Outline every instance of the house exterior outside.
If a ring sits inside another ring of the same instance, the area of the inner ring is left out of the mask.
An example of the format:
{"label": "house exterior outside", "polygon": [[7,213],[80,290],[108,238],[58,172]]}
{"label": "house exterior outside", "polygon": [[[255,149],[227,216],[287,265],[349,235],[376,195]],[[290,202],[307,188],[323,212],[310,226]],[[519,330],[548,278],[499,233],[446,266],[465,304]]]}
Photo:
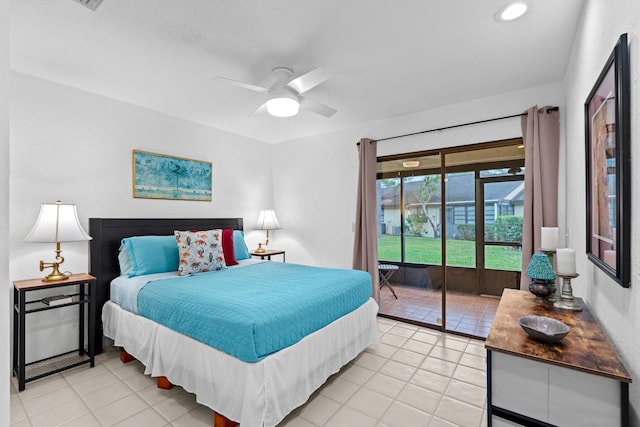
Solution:
{"label": "house exterior outside", "polygon": [[[427,218],[417,194],[426,177],[419,176],[404,179],[404,198],[400,198],[400,179],[378,180],[378,210],[380,234],[399,235],[401,231],[401,199],[404,206],[403,214],[408,231],[426,237],[439,237],[442,222],[441,207],[441,198],[439,193],[432,193],[424,206]],[[457,229],[459,225],[475,225],[475,181],[473,171],[447,175],[445,185],[447,198],[446,203],[447,238],[458,239],[463,238],[462,232]],[[505,215],[523,216],[524,181],[506,181],[493,183],[485,187],[484,208],[485,224],[493,224],[498,216]]]}

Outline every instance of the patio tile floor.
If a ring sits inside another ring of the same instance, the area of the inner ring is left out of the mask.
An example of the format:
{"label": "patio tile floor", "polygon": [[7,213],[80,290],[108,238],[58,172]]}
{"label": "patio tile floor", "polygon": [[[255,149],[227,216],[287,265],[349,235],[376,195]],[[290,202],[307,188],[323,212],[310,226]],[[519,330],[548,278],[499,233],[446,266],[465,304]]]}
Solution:
{"label": "patio tile floor", "polygon": [[[391,283],[399,299],[395,299],[388,288],[384,287],[380,290],[380,314],[428,325],[442,326],[442,292],[412,286],[407,286]],[[455,292],[446,292],[446,331],[456,332],[481,338],[486,338],[497,309],[500,300],[496,297],[473,295]]]}

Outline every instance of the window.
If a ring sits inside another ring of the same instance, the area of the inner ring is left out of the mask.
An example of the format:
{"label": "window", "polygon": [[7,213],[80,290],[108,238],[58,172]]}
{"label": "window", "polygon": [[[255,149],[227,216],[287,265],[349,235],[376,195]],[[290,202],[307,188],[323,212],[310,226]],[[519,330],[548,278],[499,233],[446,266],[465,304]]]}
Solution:
{"label": "window", "polygon": [[[524,151],[520,146],[522,140],[510,140],[503,142],[486,144],[415,154],[382,158],[378,161],[377,195],[378,203],[378,246],[379,260],[404,264],[442,265],[442,245],[446,241],[447,265],[471,268],[476,268],[476,257],[484,252],[485,241],[495,245],[502,244],[501,240],[496,240],[496,230],[502,232],[505,222],[503,217],[521,215],[522,205],[524,162]],[[518,254],[511,253],[514,247],[509,247],[510,252],[507,262],[491,259],[492,265],[519,271]],[[479,198],[480,180],[496,181],[488,186],[483,200]],[[445,159],[446,171],[444,183],[441,178]],[[503,253],[490,248],[491,257]],[[477,238],[478,233],[484,233],[486,239]],[[483,224],[477,225],[478,218],[484,218]],[[411,163],[418,166],[405,167]]]}
{"label": "window", "polygon": [[387,178],[385,179],[378,179],[376,188],[378,223],[378,255],[379,259],[384,261],[401,262],[401,219],[400,188],[401,180],[398,178]]}
{"label": "window", "polygon": [[451,211],[452,224],[475,224],[475,204],[469,204],[471,205],[459,206],[455,206]]}

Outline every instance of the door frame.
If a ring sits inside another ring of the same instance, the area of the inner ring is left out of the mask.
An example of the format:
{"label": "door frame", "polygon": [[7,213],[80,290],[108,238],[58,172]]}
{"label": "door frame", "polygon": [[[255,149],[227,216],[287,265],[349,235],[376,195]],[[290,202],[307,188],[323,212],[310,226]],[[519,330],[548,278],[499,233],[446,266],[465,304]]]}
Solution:
{"label": "door frame", "polygon": [[[411,323],[419,324],[443,331],[458,333],[454,330],[447,328],[447,287],[446,224],[446,185],[444,177],[449,173],[468,171],[474,171],[475,187],[474,194],[476,198],[476,212],[475,221],[480,227],[476,226],[476,264],[475,269],[480,289],[484,289],[486,280],[485,261],[484,251],[487,244],[484,239],[484,182],[516,180],[523,180],[523,175],[504,175],[480,178],[480,171],[484,170],[524,166],[524,158],[494,159],[468,164],[446,164],[447,155],[490,148],[510,147],[516,145],[521,149],[522,137],[517,137],[498,141],[460,146],[381,156],[377,158],[377,162],[394,162],[399,164],[403,160],[410,160],[416,157],[440,155],[440,164],[409,170],[396,169],[390,170],[379,167],[375,179],[394,178],[400,178],[402,183],[404,177],[420,175],[430,175],[439,170],[441,178],[440,230],[442,271],[441,308],[441,324],[427,323],[406,319]],[[410,267],[422,265],[409,262],[405,262],[404,207],[404,191],[401,191],[400,214],[401,227],[400,246],[401,257],[400,261],[383,261],[403,267]],[[384,317],[398,318],[392,315],[380,314]],[[477,208],[480,199],[482,208]]]}
{"label": "door frame", "polygon": [[[485,212],[484,205],[485,185],[498,182],[524,181],[524,175],[501,175],[499,176],[482,178],[478,176],[476,178],[476,268],[478,272],[478,286],[479,290],[478,294],[482,295],[487,288],[486,277],[485,254],[486,246],[508,246],[517,247],[522,245],[522,243],[506,242],[495,242],[486,240],[485,225]],[[481,203],[481,209],[478,207]]]}

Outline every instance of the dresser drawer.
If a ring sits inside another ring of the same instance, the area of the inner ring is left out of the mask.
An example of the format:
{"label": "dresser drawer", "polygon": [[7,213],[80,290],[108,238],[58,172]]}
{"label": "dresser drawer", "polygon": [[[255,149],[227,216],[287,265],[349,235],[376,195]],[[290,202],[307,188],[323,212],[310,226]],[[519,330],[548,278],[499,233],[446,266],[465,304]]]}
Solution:
{"label": "dresser drawer", "polygon": [[497,352],[491,352],[491,393],[491,399],[492,405],[536,419],[546,421],[549,414],[549,370],[547,364],[526,359],[512,356]]}

